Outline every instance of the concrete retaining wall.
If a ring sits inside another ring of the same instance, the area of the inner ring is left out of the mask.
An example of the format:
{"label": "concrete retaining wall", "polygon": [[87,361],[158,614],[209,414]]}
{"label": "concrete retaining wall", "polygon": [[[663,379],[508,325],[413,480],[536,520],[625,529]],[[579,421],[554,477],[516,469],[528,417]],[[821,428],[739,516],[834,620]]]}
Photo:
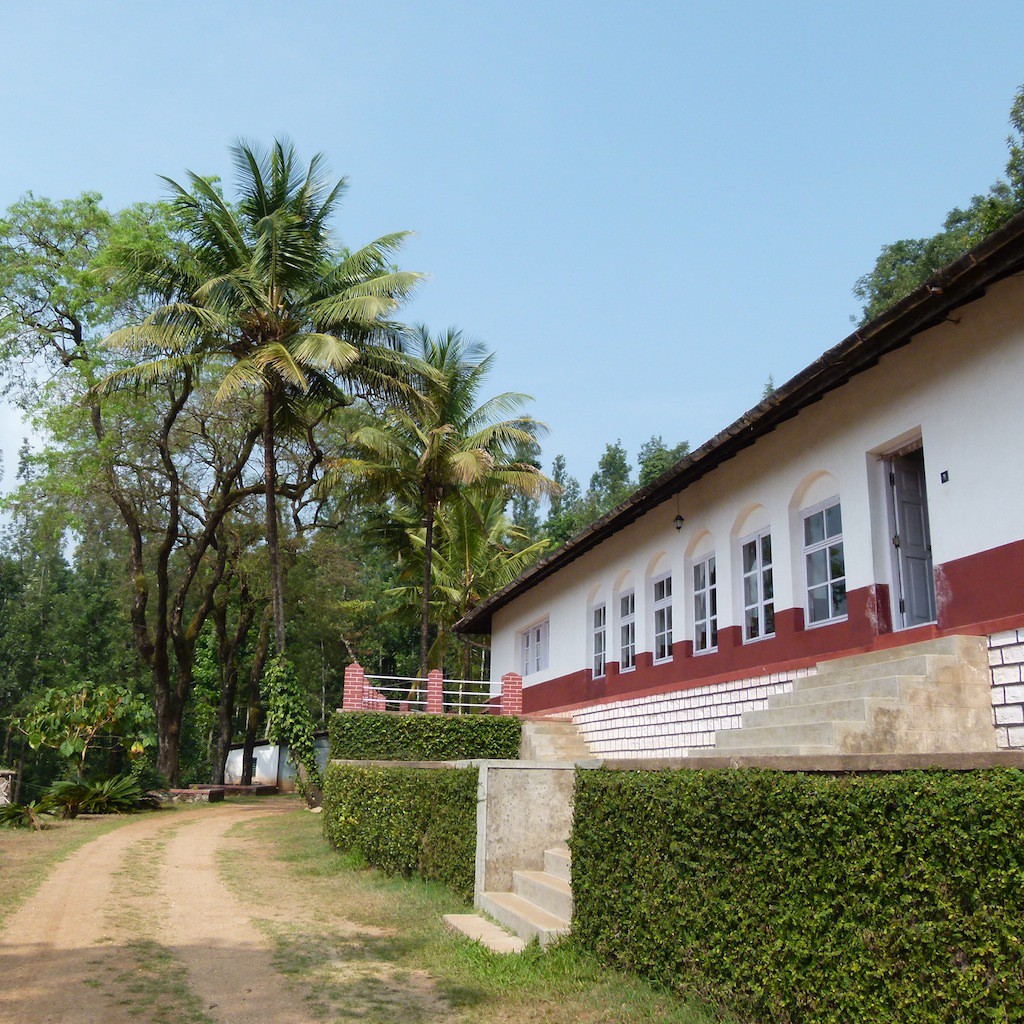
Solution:
{"label": "concrete retaining wall", "polygon": [[505,891],[512,889],[513,870],[542,870],[544,849],[565,844],[571,832],[574,777],[575,765],[568,763],[559,765],[508,761],[479,761],[478,804],[475,897],[478,904],[482,892]]}

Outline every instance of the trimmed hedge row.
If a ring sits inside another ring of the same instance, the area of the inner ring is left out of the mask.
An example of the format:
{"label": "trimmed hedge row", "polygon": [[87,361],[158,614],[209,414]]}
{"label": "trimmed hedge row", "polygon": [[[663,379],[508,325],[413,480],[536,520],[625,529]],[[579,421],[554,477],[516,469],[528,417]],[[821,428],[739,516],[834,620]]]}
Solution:
{"label": "trimmed hedge row", "polygon": [[367,862],[389,874],[414,875],[448,885],[467,900],[473,896],[475,870],[477,769],[420,769],[328,764],[325,780],[323,811],[324,835],[336,849],[360,852]]}
{"label": "trimmed hedge row", "polygon": [[359,760],[452,760],[478,758],[516,759],[519,755],[521,721],[515,716],[480,715],[400,714],[346,711],[336,714],[329,724],[330,757],[334,759]]}
{"label": "trimmed hedge row", "polygon": [[852,1021],[927,1023],[1024,1020],[1024,773],[1013,770],[911,772],[882,776],[832,778],[754,770],[691,770],[656,772],[577,771],[572,850],[575,937],[604,959],[761,1021],[837,1024]]}

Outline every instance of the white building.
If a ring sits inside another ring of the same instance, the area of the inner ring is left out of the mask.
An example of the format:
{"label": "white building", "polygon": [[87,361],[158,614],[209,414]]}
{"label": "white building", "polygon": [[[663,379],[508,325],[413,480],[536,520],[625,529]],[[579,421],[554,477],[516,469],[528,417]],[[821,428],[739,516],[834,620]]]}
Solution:
{"label": "white building", "polygon": [[[1024,214],[877,319],[862,327],[713,439],[470,613],[457,627],[469,633],[491,632],[494,679],[511,670],[524,675],[524,713],[571,713],[598,754],[678,754],[722,742],[722,733],[742,725],[741,714],[765,709],[826,661],[953,635],[987,637],[995,718],[992,746],[1024,746],[1024,602],[1024,277]],[[959,749],[953,735],[943,749]]]}

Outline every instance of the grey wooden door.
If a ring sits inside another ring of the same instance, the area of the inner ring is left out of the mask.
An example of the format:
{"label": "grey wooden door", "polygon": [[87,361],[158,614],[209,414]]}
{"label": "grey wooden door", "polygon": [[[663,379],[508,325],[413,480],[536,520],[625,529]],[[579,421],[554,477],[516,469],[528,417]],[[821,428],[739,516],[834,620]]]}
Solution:
{"label": "grey wooden door", "polygon": [[918,450],[890,460],[890,479],[896,531],[893,540],[896,550],[897,573],[900,593],[897,613],[904,628],[934,622],[936,617],[934,578],[923,451]]}

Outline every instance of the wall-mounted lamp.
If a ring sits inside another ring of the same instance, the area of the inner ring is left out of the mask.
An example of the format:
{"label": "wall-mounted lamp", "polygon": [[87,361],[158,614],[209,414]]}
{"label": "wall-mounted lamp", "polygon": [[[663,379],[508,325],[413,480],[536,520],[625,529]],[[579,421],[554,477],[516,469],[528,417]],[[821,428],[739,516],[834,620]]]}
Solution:
{"label": "wall-mounted lamp", "polygon": [[673,521],[677,531],[682,529],[684,522],[684,517],[680,514],[677,513]]}

